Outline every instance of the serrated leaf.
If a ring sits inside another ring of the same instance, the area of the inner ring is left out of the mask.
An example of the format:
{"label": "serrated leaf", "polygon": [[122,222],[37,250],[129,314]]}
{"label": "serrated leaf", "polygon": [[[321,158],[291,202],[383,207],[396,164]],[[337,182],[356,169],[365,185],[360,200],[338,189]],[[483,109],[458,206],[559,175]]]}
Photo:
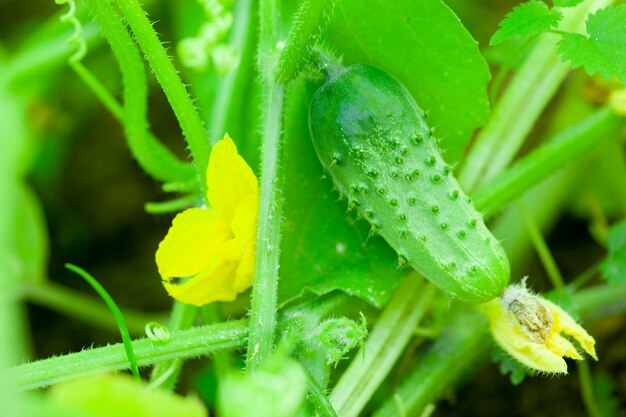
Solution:
{"label": "serrated leaf", "polygon": [[544,2],[537,0],[532,0],[515,7],[505,18],[500,24],[500,28],[493,36],[490,41],[490,45],[495,45],[514,37],[530,36],[539,34],[554,28],[558,27],[559,22],[563,17],[561,13],[556,10],[549,8]]}
{"label": "serrated leaf", "polygon": [[447,162],[454,163],[459,161],[473,131],[485,123],[489,114],[489,105],[486,86],[489,80],[488,67],[478,48],[477,43],[450,8],[442,0],[340,0],[337,5],[333,23],[329,31],[327,44],[342,52],[345,64],[369,63],[384,69],[400,81],[410,92],[420,107],[429,112],[427,121],[430,126],[435,127],[437,136],[443,138],[441,146],[448,151],[444,156]]}
{"label": "serrated leaf", "polygon": [[320,295],[336,290],[340,290],[357,297],[376,307],[384,305],[403,272],[397,268],[397,254],[378,236],[369,237],[370,224],[362,220],[355,220],[355,214],[347,212],[346,200],[339,201],[339,193],[333,189],[331,180],[323,177],[324,173],[311,142],[308,127],[308,105],[317,86],[305,85],[303,79],[291,84],[287,98],[284,155],[284,174],[287,179],[284,188],[284,232],[281,250],[281,281],[279,287],[279,298],[281,302],[286,302],[299,296],[307,290]]}
{"label": "serrated leaf", "polygon": [[608,238],[608,246],[609,254],[602,266],[604,276],[609,283],[614,284],[622,284],[626,283],[626,219],[611,228]]}
{"label": "serrated leaf", "polygon": [[553,0],[553,4],[557,7],[572,7],[576,6],[584,1],[585,0]]}
{"label": "serrated leaf", "polygon": [[607,80],[614,76],[626,83],[626,4],[615,7],[609,7],[599,10],[588,17],[586,24],[588,36],[574,33],[566,34],[558,44],[558,50],[564,60],[570,60],[574,68],[583,67],[588,74],[593,75],[598,73]]}

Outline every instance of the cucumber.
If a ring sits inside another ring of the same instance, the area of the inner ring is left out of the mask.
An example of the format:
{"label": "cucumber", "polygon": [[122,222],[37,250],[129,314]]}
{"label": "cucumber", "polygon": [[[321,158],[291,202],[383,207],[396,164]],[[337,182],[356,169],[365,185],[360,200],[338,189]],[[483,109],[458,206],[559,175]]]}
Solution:
{"label": "cucumber", "polygon": [[479,303],[488,301],[502,293],[509,280],[510,272],[509,262],[499,242],[487,229],[481,215],[475,209],[453,176],[451,168],[441,157],[437,142],[425,120],[425,115],[405,88],[383,70],[367,65],[355,65],[333,72],[329,80],[316,92],[309,109],[309,126],[315,150],[325,170],[329,173],[340,192],[347,197],[350,208],[355,208],[371,224],[372,232],[379,233],[398,254],[401,261],[409,264],[418,272],[452,297],[464,301]]}

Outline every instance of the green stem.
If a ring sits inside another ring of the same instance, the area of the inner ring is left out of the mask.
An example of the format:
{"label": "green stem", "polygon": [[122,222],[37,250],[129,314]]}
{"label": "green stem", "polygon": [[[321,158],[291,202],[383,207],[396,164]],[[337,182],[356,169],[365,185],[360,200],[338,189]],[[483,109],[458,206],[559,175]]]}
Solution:
{"label": "green stem", "polygon": [[544,239],[542,234],[534,220],[528,211],[523,201],[519,201],[517,204],[518,209],[521,214],[536,251],[539,256],[551,282],[555,289],[560,290],[564,288],[565,284],[563,278],[549,249]]}
{"label": "green stem", "polygon": [[[174,359],[157,362],[150,376],[150,382],[158,381],[158,386],[162,389],[172,390],[174,387],[182,370],[183,358],[174,358]],[[189,329],[194,325],[198,312],[198,308],[192,305],[186,304],[176,301],[174,304],[168,328],[171,333],[175,333]]]}
{"label": "green stem", "polygon": [[253,287],[251,297],[250,328],[246,361],[246,368],[249,373],[255,369],[270,356],[273,350],[276,327],[278,271],[281,239],[282,209],[283,203],[278,191],[278,173],[284,99],[284,86],[274,82],[276,67],[276,46],[280,25],[280,0],[262,0],[259,4],[259,43],[257,57],[257,65],[262,78],[262,90],[265,103],[262,114],[262,150],[260,198],[257,232]]}
{"label": "green stem", "polygon": [[472,195],[477,210],[492,214],[496,213],[509,203],[565,165],[586,154],[589,150],[603,141],[612,137],[612,134],[624,125],[624,120],[615,115],[610,108],[603,108],[565,131],[550,139],[548,143],[537,149],[519,161],[509,169],[481,187]]}
{"label": "green stem", "polygon": [[577,361],[578,372],[578,376],[582,397],[588,417],[603,417],[603,415],[598,408],[595,398],[593,387],[591,371],[588,362],[584,361]]}
{"label": "green stem", "polygon": [[336,417],[338,416],[328,398],[319,386],[314,377],[304,370],[307,376],[308,400],[314,408],[316,414],[314,415],[321,417]]}
{"label": "green stem", "polygon": [[[155,364],[166,360],[190,358],[207,355],[220,351],[242,349],[246,344],[248,325],[245,320],[223,322],[215,325],[196,327],[171,334],[170,341],[157,343],[147,338],[133,341],[133,347],[140,367]],[[128,363],[122,344],[116,344],[104,347],[91,349],[16,366],[0,377],[0,381],[8,380],[20,390],[41,388],[52,384],[71,379],[90,373],[122,370],[127,369]],[[618,311],[626,311],[626,285],[618,286],[603,285],[598,287],[582,290],[572,296],[584,317],[597,319],[611,315]],[[456,355],[442,358],[440,365],[453,368],[460,364],[471,363],[470,356],[459,361]],[[479,323],[475,327],[464,321],[466,329],[474,331],[485,344],[483,355],[489,345],[490,338],[481,333],[481,328],[486,326]],[[472,346],[467,346],[467,351],[473,356]],[[422,361],[420,367],[432,363]],[[464,349],[462,342],[459,349]],[[449,383],[450,377],[444,382]],[[455,373],[447,376],[453,377]],[[445,342],[440,343],[445,346]]]}
{"label": "green stem", "polygon": [[[466,191],[472,191],[480,184],[492,179],[506,168],[520,148],[525,138],[531,130],[570,69],[569,65],[562,62],[557,52],[557,38],[550,34],[544,34],[540,38],[520,69],[513,77],[509,85],[494,108],[491,119],[478,136],[473,147],[465,160],[459,175],[460,182]],[[588,12],[608,4],[611,0],[594,0],[564,12],[565,16],[559,28],[569,31],[577,31],[583,28]]]}
{"label": "green stem", "polygon": [[[64,31],[56,36],[41,40],[33,45],[18,52],[6,65],[2,70],[2,75],[0,82],[9,85],[14,85],[38,76],[39,73],[59,67],[67,66],[67,61],[71,55],[75,52],[75,46],[67,44],[68,32]],[[84,24],[83,29],[82,36],[89,48],[98,45],[101,41],[101,37],[96,24]],[[58,16],[54,16],[55,21],[58,22]]]}
{"label": "green stem", "polygon": [[130,367],[132,373],[136,380],[141,380],[138,369],[135,355],[127,324],[119,308],[113,299],[99,282],[83,269],[74,265],[67,263],[65,267],[80,276],[87,281],[103,300],[110,310],[114,317],[122,339],[124,348]]}
{"label": "green stem", "polygon": [[199,115],[189,95],[165,49],[159,39],[146,14],[137,0],[117,0],[116,2],[119,8],[135,36],[137,42],[141,48],[166,96],[177,118],[192,153],[202,190],[206,192],[206,172],[210,151],[210,146],[206,132]]}
{"label": "green stem", "polygon": [[161,202],[147,202],[144,206],[144,210],[148,213],[154,214],[159,213],[168,213],[177,212],[189,207],[196,205],[204,199],[196,194],[189,194],[173,199]]}
{"label": "green stem", "polygon": [[420,360],[418,365],[402,382],[398,388],[395,396],[388,399],[379,410],[374,413],[374,417],[394,417],[400,415],[405,415],[409,416],[418,415],[425,406],[437,399],[440,394],[445,387],[469,369],[475,368],[479,359],[484,355],[491,343],[484,320],[477,312],[466,311],[457,316],[456,323],[450,326]]}
{"label": "green stem", "polygon": [[278,64],[277,79],[285,85],[298,76],[310,58],[313,47],[329,22],[335,0],[303,0],[292,24],[285,46],[281,52]]}
{"label": "green stem", "polygon": [[574,295],[576,304],[581,312],[586,314],[589,319],[595,319],[625,312],[626,310],[626,285],[601,285],[581,290]]}
{"label": "green stem", "polygon": [[129,147],[134,157],[148,174],[161,181],[185,181],[194,175],[193,169],[190,165],[179,160],[164,146],[149,134],[147,126],[147,83],[143,61],[133,41],[112,5],[108,0],[85,0],[90,13],[102,31],[119,63],[123,78],[124,90],[124,108],[120,109],[115,100],[107,93],[105,88],[78,62],[71,65],[90,87],[94,88],[94,92],[112,112],[117,118],[121,116]]}
{"label": "green stem", "polygon": [[254,276],[254,284],[252,289],[250,321],[250,335],[247,354],[247,369],[253,370],[270,356],[273,348],[276,324],[276,308],[280,247],[281,242],[282,200],[279,195],[278,188],[279,149],[282,124],[282,114],[284,95],[284,89],[282,85],[273,84],[266,87],[268,100],[264,117],[260,206],[256,248]]}
{"label": "green stem", "polygon": [[240,61],[236,68],[227,74],[224,78],[219,80],[214,100],[211,106],[209,120],[210,140],[213,145],[222,138],[228,129],[229,123],[233,120],[241,120],[238,112],[246,92],[246,80],[250,74],[249,63],[253,61],[254,39],[255,34],[254,27],[254,14],[255,2],[251,0],[240,0],[235,4],[233,28],[229,38],[229,44],[241,52]]}
{"label": "green stem", "polygon": [[75,72],[94,94],[111,114],[118,120],[122,121],[124,117],[124,111],[122,107],[101,82],[80,62],[70,62],[70,65]]}
{"label": "green stem", "polygon": [[[93,298],[51,282],[40,284],[30,284],[24,283],[20,288],[20,293],[24,300],[49,308],[90,324],[94,324],[110,331],[117,331],[118,328],[107,307],[103,305],[100,301]],[[154,319],[154,317],[125,309],[121,311],[126,320],[130,333],[135,336],[141,336],[145,334],[144,328],[146,323]]]}
{"label": "green stem", "polygon": [[373,394],[388,374],[413,336],[414,329],[423,316],[433,297],[436,288],[427,282],[415,273],[408,273],[398,286],[379,318],[368,338],[361,354],[357,354],[332,391],[330,399],[338,415],[345,417],[354,417],[358,416]]}
{"label": "green stem", "polygon": [[[184,331],[172,332],[169,341],[155,342],[147,338],[137,340],[132,343],[136,355],[138,366],[143,367],[171,360],[179,360],[209,355],[219,351],[240,349],[244,347],[247,339],[247,321],[231,321],[214,325],[195,327]],[[128,362],[122,343],[104,347],[85,350],[67,355],[54,357],[18,366],[8,370],[0,379],[10,380],[19,390],[36,389],[89,374],[124,370],[128,368]]]}

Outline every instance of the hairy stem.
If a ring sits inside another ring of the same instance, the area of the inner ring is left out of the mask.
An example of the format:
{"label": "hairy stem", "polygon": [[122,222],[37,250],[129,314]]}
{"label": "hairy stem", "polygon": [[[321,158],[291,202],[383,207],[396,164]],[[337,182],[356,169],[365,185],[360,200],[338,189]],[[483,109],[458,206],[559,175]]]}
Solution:
{"label": "hairy stem", "polygon": [[[229,322],[206,326],[196,327],[186,330],[172,333],[168,341],[156,342],[146,338],[133,341],[132,345],[136,355],[138,366],[143,367],[170,360],[177,360],[205,356],[218,351],[239,349],[245,346],[247,335],[247,321],[229,321]],[[8,370],[0,379],[10,380],[20,390],[36,389],[92,373],[118,371],[128,369],[128,362],[123,345],[119,343],[104,347],[85,350],[64,356],[60,356],[22,365]]]}
{"label": "hairy stem", "polygon": [[251,299],[250,328],[250,335],[247,354],[247,369],[253,370],[270,356],[273,349],[276,324],[276,311],[278,276],[281,238],[282,208],[283,203],[278,191],[279,148],[282,126],[282,114],[284,95],[284,89],[282,85],[273,84],[267,87],[267,94],[269,100],[264,117],[260,206],[255,259],[254,280]]}
{"label": "hairy stem", "polygon": [[246,370],[252,371],[268,358],[273,351],[276,326],[276,309],[280,248],[282,236],[281,228],[283,203],[279,191],[278,171],[280,162],[280,146],[283,122],[284,86],[273,81],[276,68],[275,46],[280,25],[280,2],[276,0],[261,0],[259,14],[260,37],[257,63],[263,78],[262,86],[265,103],[262,115],[262,156],[259,209],[254,274],[254,280],[251,297],[250,328],[246,361]]}
{"label": "hairy stem", "polygon": [[[86,0],[85,4],[110,45],[119,64],[123,79],[124,91],[124,107],[122,113],[122,117],[124,128],[131,153],[145,171],[157,180],[166,181],[184,181],[194,175],[192,167],[176,158],[169,150],[148,133],[147,110],[147,82],[143,61],[131,37],[110,2],[106,0]],[[106,91],[88,71],[79,63],[72,63],[73,67],[77,72],[109,109],[118,117],[120,111],[114,99],[107,97]]]}
{"label": "hairy stem", "polygon": [[146,14],[137,0],[117,0],[116,3],[134,34],[136,40],[142,50],[166,96],[173,110],[192,153],[200,181],[201,188],[205,191],[206,187],[206,172],[210,151],[210,146],[207,134],[200,117],[189,95],[165,49],[159,39]]}
{"label": "hairy stem", "polygon": [[[177,381],[181,371],[183,362],[182,358],[176,358],[157,363],[150,376],[151,382],[159,381],[159,387],[163,389],[173,389]],[[168,327],[171,333],[185,330],[192,328],[198,313],[198,308],[192,305],[186,304],[176,301],[173,307]]]}
{"label": "hairy stem", "polygon": [[303,0],[292,24],[288,38],[279,58],[277,76],[278,80],[284,84],[287,84],[297,76],[305,66],[311,55],[312,49],[318,39],[329,22],[335,0]]}

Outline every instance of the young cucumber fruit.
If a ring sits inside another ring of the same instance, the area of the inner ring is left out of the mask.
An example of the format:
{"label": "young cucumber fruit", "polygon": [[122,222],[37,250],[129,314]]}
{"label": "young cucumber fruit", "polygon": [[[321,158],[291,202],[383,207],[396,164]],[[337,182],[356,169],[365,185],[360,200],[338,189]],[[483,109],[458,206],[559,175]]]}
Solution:
{"label": "young cucumber fruit", "polygon": [[368,65],[355,65],[338,71],[317,91],[312,101],[309,116],[309,125],[315,149],[322,164],[330,174],[340,192],[347,197],[351,208],[357,208],[362,216],[370,222],[373,231],[380,234],[398,254],[401,259],[452,297],[465,301],[478,303],[485,302],[499,295],[508,283],[510,272],[508,260],[502,248],[486,227],[481,216],[473,207],[440,155],[437,143],[426,123],[424,114],[404,87],[384,71]]}

